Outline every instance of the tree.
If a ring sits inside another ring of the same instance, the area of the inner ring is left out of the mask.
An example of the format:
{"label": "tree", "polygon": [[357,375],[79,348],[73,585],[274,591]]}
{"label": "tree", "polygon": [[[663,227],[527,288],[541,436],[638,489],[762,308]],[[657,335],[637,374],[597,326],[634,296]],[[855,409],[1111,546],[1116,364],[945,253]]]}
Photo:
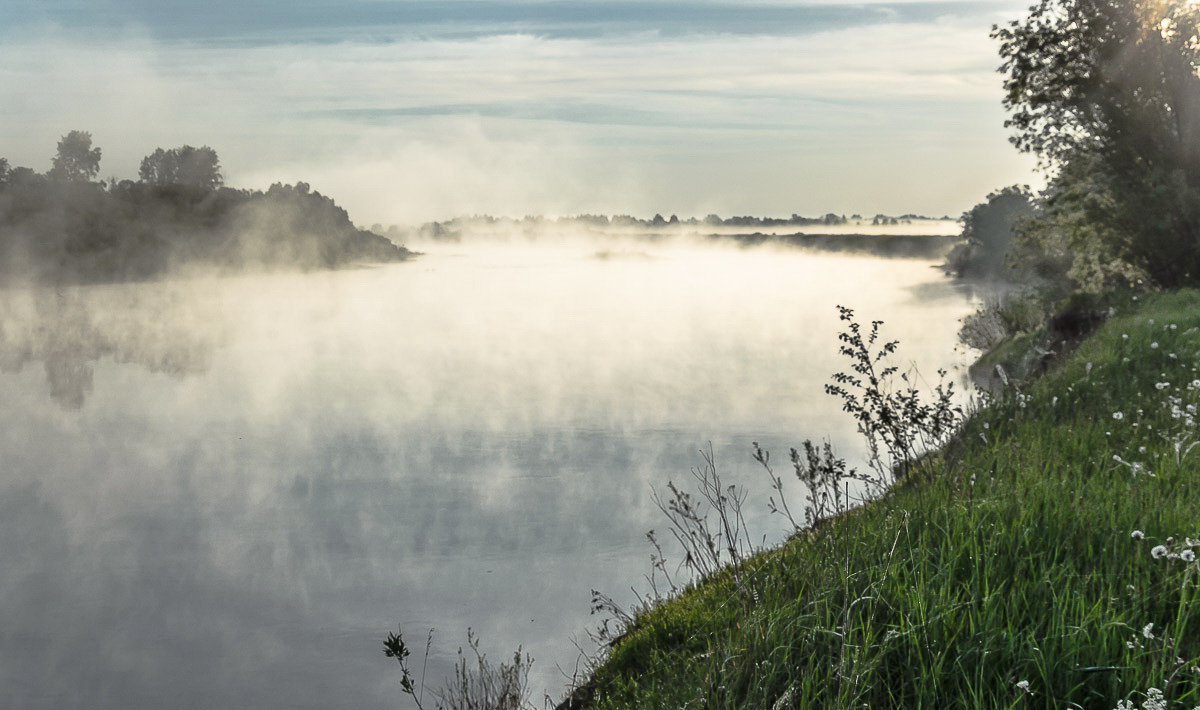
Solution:
{"label": "tree", "polygon": [[947,257],[946,268],[958,277],[967,278],[1000,279],[1009,276],[1010,266],[1006,260],[1013,242],[1014,229],[1020,221],[1034,215],[1033,196],[1028,186],[1013,185],[989,194],[985,202],[976,205],[962,216],[964,242],[956,246]]}
{"label": "tree", "polygon": [[98,174],[101,155],[101,148],[93,148],[91,134],[83,131],[72,130],[57,143],[57,155],[52,159],[52,169],[46,174],[52,179],[64,182],[88,182]]}
{"label": "tree", "polygon": [[167,150],[159,149],[142,159],[139,170],[139,178],[143,182],[155,185],[166,185],[179,184],[212,189],[220,187],[223,182],[219,161],[216,151],[207,146],[196,148],[189,145]]}
{"label": "tree", "polygon": [[1183,0],[1039,0],[1025,19],[994,28],[992,35],[1001,41],[1002,72],[1006,73],[1004,106],[1012,113],[1006,125],[1015,129],[1012,141],[1020,150],[1037,154],[1043,168],[1056,174],[1053,180],[1063,203],[1095,224],[1111,256],[1123,260],[1166,287],[1200,280],[1200,76],[1200,7]]}
{"label": "tree", "polygon": [[10,168],[8,160],[4,158],[0,158],[0,185],[2,185],[8,181],[10,170]]}

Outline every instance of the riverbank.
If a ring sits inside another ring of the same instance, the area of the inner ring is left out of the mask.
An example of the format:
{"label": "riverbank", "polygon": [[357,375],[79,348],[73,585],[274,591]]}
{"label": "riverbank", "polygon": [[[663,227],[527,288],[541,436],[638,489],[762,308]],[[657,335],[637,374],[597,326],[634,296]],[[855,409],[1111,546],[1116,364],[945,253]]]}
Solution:
{"label": "riverbank", "polygon": [[739,577],[720,575],[636,619],[594,675],[588,708],[670,707],[1112,707],[1125,698],[1139,703],[1159,693],[1187,708],[1200,704],[1200,606],[1191,601],[1198,568],[1189,536],[1199,537],[1196,408],[1200,403],[1200,292],[1184,291],[1121,299],[1111,316],[1064,361],[1023,389],[1015,387],[973,417],[950,446],[920,462],[914,474],[883,498],[754,558]]}

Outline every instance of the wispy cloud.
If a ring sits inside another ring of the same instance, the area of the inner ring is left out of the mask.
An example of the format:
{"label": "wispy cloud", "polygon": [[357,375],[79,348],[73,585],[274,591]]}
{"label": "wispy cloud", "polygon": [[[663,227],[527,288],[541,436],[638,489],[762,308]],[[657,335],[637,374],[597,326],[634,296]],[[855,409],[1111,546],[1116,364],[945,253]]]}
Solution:
{"label": "wispy cloud", "polygon": [[90,5],[52,1],[36,12],[18,3],[0,46],[0,156],[43,168],[58,136],[72,128],[91,129],[105,152],[104,171],[130,176],[141,156],[161,145],[208,143],[219,149],[231,181],[250,186],[263,179],[306,179],[343,202],[363,221],[427,219],[474,211],[700,211],[770,212],[888,209],[957,212],[1000,183],[1027,179],[1028,165],[1006,146],[989,25],[1021,11],[990,3],[882,3],[863,6],[652,2],[602,3],[357,2],[348,5],[251,3],[236,27],[219,12],[187,29],[162,3],[110,2]]}

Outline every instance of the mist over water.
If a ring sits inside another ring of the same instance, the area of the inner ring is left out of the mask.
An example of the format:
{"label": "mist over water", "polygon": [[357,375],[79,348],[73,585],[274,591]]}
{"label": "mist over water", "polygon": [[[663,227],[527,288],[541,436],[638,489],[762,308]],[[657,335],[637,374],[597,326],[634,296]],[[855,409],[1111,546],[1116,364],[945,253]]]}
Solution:
{"label": "mist over water", "polygon": [[319,708],[403,707],[395,664],[381,654],[381,639],[399,623],[415,647],[430,626],[438,629],[426,683],[439,685],[470,625],[496,660],[521,645],[535,657],[534,688],[556,696],[578,657],[571,639],[587,644],[589,589],[601,589],[624,601],[648,567],[644,532],[663,526],[649,489],[684,479],[709,441],[727,482],[748,483],[752,531],[777,541],[784,525],[766,514],[765,480],[750,458],[752,440],[783,456],[804,438],[827,438],[852,462],[863,456],[852,423],[821,387],[838,368],[836,303],[855,308],[863,320],[878,319],[925,376],[958,363],[955,333],[970,304],[927,260],[840,256],[765,246],[747,249],[684,240],[611,243],[579,238],[552,242],[421,243],[416,261],[373,268],[42,290],[0,290],[0,682],[7,703],[22,708],[240,707]]}

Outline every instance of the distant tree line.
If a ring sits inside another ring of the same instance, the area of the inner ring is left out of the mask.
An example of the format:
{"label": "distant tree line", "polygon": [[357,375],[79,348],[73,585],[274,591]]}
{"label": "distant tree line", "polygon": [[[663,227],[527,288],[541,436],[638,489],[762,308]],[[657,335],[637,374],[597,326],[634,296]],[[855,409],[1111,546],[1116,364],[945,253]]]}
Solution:
{"label": "distant tree line", "polygon": [[86,131],[71,131],[60,140],[49,170],[42,174],[28,167],[12,167],[0,157],[0,278],[58,282],[81,282],[152,278],[176,268],[200,265],[231,269],[270,267],[318,269],[365,261],[388,261],[406,258],[411,253],[379,235],[355,228],[345,210],[301,181],[293,185],[273,184],[266,192],[225,188],[217,151],[206,146],[157,149],[141,161],[138,180],[97,181],[102,153]]}
{"label": "distant tree line", "polygon": [[683,219],[673,214],[668,219],[657,213],[651,218],[640,218],[626,214],[610,215],[596,214],[582,214],[555,218],[531,215],[518,219],[485,215],[464,216],[438,222],[432,222],[410,229],[395,225],[386,227],[380,224],[372,225],[372,231],[399,239],[414,233],[426,238],[443,239],[455,239],[472,226],[486,226],[509,225],[514,227],[579,226],[590,228],[644,229],[650,232],[680,227],[696,231],[705,228],[737,228],[743,230],[763,228],[827,226],[870,223],[875,226],[908,224],[919,220],[954,221],[950,216],[934,217],[910,213],[896,216],[880,214],[865,219],[860,213],[848,217],[831,212],[819,217],[810,217],[794,214],[787,218],[740,216],[724,218],[712,213],[702,218],[690,217]]}

